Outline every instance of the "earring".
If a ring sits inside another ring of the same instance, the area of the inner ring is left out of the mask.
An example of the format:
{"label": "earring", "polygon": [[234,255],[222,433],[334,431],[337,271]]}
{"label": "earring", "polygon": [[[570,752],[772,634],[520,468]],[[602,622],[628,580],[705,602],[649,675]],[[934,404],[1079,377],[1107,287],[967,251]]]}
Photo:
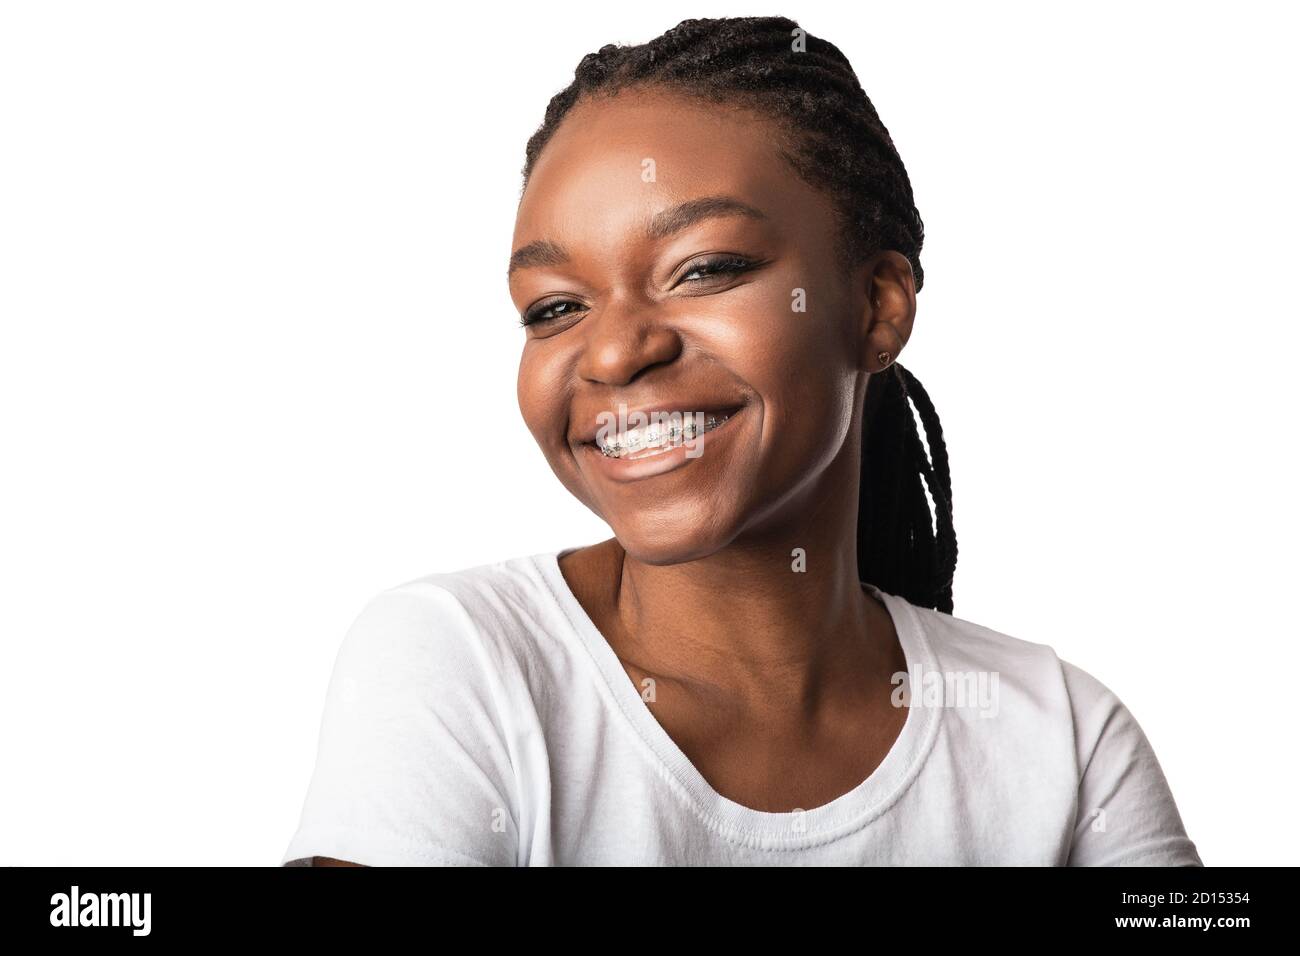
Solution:
{"label": "earring", "polygon": [[[876,357],[883,370],[893,363],[895,359],[894,355],[890,350],[882,349],[877,352]],[[886,322],[884,323],[897,341],[900,352],[905,343],[901,335],[892,323]]]}

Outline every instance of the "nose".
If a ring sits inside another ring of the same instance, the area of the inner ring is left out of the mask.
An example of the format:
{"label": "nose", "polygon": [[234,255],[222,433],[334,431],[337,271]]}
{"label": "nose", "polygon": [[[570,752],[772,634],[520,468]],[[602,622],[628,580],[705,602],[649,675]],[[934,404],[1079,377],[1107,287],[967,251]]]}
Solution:
{"label": "nose", "polygon": [[599,315],[590,317],[579,326],[585,333],[584,350],[576,371],[587,381],[614,386],[625,386],[651,368],[673,362],[682,353],[682,342],[679,334],[666,323],[656,320],[652,308],[610,304],[602,308]]}

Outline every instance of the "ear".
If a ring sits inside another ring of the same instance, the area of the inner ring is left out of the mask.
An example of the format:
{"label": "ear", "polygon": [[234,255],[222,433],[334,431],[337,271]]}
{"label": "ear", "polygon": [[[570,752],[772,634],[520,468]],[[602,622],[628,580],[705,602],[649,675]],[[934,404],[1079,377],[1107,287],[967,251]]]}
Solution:
{"label": "ear", "polygon": [[[859,339],[860,343],[859,358],[861,368],[869,373],[879,372],[896,363],[912,332],[916,311],[916,294],[913,270],[907,257],[893,250],[884,250],[859,267],[857,277],[865,296]],[[888,361],[882,361],[881,353],[888,353]]]}

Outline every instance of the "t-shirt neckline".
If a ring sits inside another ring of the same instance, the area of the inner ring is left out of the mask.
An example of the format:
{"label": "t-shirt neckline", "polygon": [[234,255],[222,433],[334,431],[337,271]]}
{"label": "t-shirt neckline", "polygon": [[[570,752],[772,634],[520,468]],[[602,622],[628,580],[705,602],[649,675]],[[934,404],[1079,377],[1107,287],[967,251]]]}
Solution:
{"label": "t-shirt neckline", "polygon": [[[863,828],[888,810],[912,783],[931,748],[940,723],[941,709],[934,706],[910,706],[903,728],[883,760],[865,780],[832,801],[810,809],[785,812],[761,811],[730,800],[714,789],[648,709],[614,651],[571,590],[560,569],[558,560],[578,547],[570,547],[532,557],[551,594],[591,658],[614,705],[650,749],[666,779],[704,823],[732,841],[770,849],[794,849],[830,842]],[[882,601],[892,618],[910,673],[938,671],[935,655],[913,605],[866,582],[863,586]]]}

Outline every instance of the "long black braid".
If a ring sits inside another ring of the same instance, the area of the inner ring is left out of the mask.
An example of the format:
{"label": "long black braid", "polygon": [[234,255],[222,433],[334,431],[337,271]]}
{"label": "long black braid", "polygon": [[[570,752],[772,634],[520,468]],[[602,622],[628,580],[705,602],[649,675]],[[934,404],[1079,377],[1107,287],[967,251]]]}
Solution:
{"label": "long black braid", "polygon": [[[804,180],[834,198],[840,217],[839,251],[845,267],[861,262],[883,248],[899,252],[910,260],[918,292],[925,281],[919,256],[924,236],[923,223],[915,205],[910,180],[890,136],[845,56],[833,44],[803,32],[796,22],[779,16],[687,20],[647,43],[628,46],[609,44],[581,59],[571,84],[549,101],[543,123],[528,141],[523,172],[525,186],[539,155],[571,108],[583,98],[610,95],[633,86],[657,86],[712,103],[726,102],[754,109],[777,120],[785,136],[782,154]],[[949,467],[939,419],[920,381],[896,363],[870,378],[866,395],[857,547],[860,578],[915,604],[953,613],[952,585],[957,558]],[[912,403],[924,427],[929,456],[917,430]],[[926,490],[935,503],[933,521]]]}

